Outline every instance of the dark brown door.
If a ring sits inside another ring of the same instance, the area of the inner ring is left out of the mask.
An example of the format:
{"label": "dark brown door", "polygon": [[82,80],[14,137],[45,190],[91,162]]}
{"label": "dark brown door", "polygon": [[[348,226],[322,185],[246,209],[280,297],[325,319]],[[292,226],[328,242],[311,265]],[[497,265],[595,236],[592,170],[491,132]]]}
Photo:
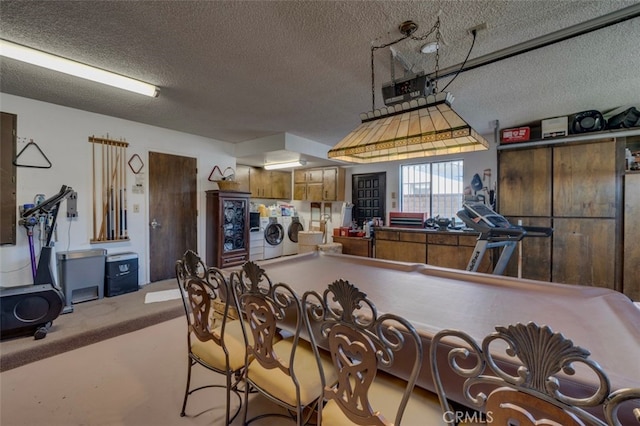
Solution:
{"label": "dark brown door", "polygon": [[354,206],[352,214],[353,218],[360,227],[365,220],[370,220],[375,217],[385,219],[386,176],[385,171],[380,173],[358,174],[352,176],[352,198]]}
{"label": "dark brown door", "polygon": [[197,250],[197,171],[195,158],[149,152],[149,221],[150,281],[154,282],[175,277],[174,265],[177,259],[181,258],[187,249]]}
{"label": "dark brown door", "polygon": [[0,205],[0,245],[7,244],[16,245],[16,240],[16,167],[13,163],[16,153],[16,141],[17,115],[3,112],[1,113],[0,138],[0,198],[2,202]]}

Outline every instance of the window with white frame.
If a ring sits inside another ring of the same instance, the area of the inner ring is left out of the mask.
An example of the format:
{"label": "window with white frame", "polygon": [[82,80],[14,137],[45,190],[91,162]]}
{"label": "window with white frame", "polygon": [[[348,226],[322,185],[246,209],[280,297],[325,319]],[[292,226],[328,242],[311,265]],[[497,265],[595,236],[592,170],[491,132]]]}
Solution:
{"label": "window with white frame", "polygon": [[463,160],[404,165],[401,166],[401,212],[413,212],[426,213],[426,217],[433,217],[437,216],[449,218],[455,217],[457,212],[462,208],[463,197],[463,181],[464,177],[463,170]]}

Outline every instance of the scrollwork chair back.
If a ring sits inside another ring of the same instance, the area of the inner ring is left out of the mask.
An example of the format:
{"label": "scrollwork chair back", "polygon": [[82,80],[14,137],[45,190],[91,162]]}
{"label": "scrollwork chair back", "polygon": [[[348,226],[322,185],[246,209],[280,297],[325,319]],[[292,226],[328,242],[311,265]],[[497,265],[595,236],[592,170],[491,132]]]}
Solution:
{"label": "scrollwork chair back", "polygon": [[[185,311],[187,324],[188,371],[181,416],[185,416],[188,396],[201,389],[214,387],[226,389],[225,424],[229,424],[239,414],[242,399],[238,391],[245,355],[243,332],[237,321],[228,321],[229,304],[220,300],[221,293],[228,293],[228,283],[222,271],[213,267],[207,268],[195,252],[187,250],[182,258],[176,262],[176,276]],[[225,376],[226,385],[206,385],[191,389],[192,368],[196,365],[200,365],[209,370]],[[224,305],[224,313],[218,323],[214,314],[216,301]],[[238,405],[235,411],[231,412],[231,393],[238,397]]]}
{"label": "scrollwork chair back", "polygon": [[[330,284],[322,295],[312,291],[304,293],[303,304],[308,307],[307,317],[311,323],[319,323],[322,336],[326,340],[338,377],[336,384],[325,387],[324,396],[327,403],[322,410],[322,421],[328,424],[337,424],[345,417],[352,422],[361,425],[399,425],[417,380],[423,357],[423,349],[421,340],[412,324],[402,317],[389,313],[378,315],[376,306],[365,294],[347,280],[337,280]],[[374,406],[371,399],[372,386],[378,374],[378,369],[391,367],[402,349],[413,350],[411,358],[412,364],[409,377],[400,397],[396,413],[386,413],[389,419]],[[423,418],[424,424],[428,424],[429,420]]]}
{"label": "scrollwork chair back", "polygon": [[[555,424],[566,426],[603,425],[624,425],[619,418],[619,410],[623,403],[634,400],[640,404],[640,389],[625,389],[611,393],[611,387],[608,377],[597,362],[589,358],[590,352],[576,345],[561,334],[553,332],[548,326],[540,326],[532,322],[498,327],[479,344],[468,334],[458,330],[444,330],[436,334],[432,340],[430,350],[431,372],[446,420],[453,425],[457,417],[447,398],[439,358],[445,359],[443,348],[451,348],[445,350],[447,366],[450,370],[464,379],[462,391],[467,406],[484,412],[487,422],[498,425],[518,424],[522,425]],[[578,363],[587,368],[597,380],[597,388],[588,395],[564,394],[560,376],[575,376]],[[633,414],[640,425],[640,407]],[[595,416],[595,410],[601,410],[602,416]],[[514,363],[515,367],[507,366]]]}
{"label": "scrollwork chair back", "polygon": [[[307,423],[321,398],[324,376],[319,372],[323,368],[317,348],[305,342],[302,337],[309,334],[303,317],[300,298],[290,286],[284,283],[273,283],[262,268],[252,261],[244,264],[241,270],[232,273],[230,279],[231,287],[239,310],[246,318],[245,332],[247,347],[245,378],[249,386],[245,390],[244,424],[247,424],[247,414],[249,391],[250,387],[260,392],[269,399],[294,413],[297,424]],[[281,336],[281,330],[285,330],[286,337]],[[247,336],[252,335],[252,342]],[[265,414],[270,416],[279,414]]]}

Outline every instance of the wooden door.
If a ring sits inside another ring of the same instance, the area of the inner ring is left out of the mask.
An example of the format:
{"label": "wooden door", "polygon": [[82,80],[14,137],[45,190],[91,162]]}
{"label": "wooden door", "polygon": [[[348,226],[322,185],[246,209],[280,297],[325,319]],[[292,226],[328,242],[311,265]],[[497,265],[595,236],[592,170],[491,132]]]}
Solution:
{"label": "wooden door", "polygon": [[16,181],[16,166],[12,163],[16,155],[16,143],[17,115],[8,113],[2,112],[0,129],[1,133],[0,152],[0,198],[2,202],[0,206],[0,245],[9,244],[16,245]]}
{"label": "wooden door", "polygon": [[634,301],[640,301],[640,194],[640,174],[628,172],[625,177],[625,208],[624,225],[623,292]]}
{"label": "wooden door", "polygon": [[615,232],[616,226],[615,219],[589,218],[554,218],[553,253],[552,273],[551,280],[556,283],[575,284],[590,286],[604,287],[616,290],[616,243]]}
{"label": "wooden door", "polygon": [[271,171],[271,184],[272,190],[271,194],[272,198],[287,200],[291,199],[291,172]]}
{"label": "wooden door", "polygon": [[553,157],[553,217],[574,217],[615,218],[617,213],[618,184],[616,162],[616,140],[554,147]]}
{"label": "wooden door", "polygon": [[385,210],[386,188],[386,172],[378,173],[352,175],[352,198],[354,206],[353,211],[353,218],[359,226],[366,220],[369,220],[374,217],[379,217],[385,220],[386,216]]}
{"label": "wooden door", "polygon": [[149,157],[149,227],[150,281],[152,282],[175,277],[175,263],[184,253],[188,249],[197,250],[197,171],[195,158],[150,152]]}
{"label": "wooden door", "polygon": [[295,200],[307,200],[306,192],[307,188],[307,187],[306,183],[295,183],[294,185],[293,198]]}
{"label": "wooden door", "polygon": [[306,172],[307,181],[310,182],[322,183],[323,182],[324,170],[322,169],[317,169],[315,170],[310,170]]}
{"label": "wooden door", "polygon": [[322,182],[318,183],[312,182],[314,183],[306,183],[306,201],[323,201],[323,186]]}
{"label": "wooden door", "polygon": [[331,168],[323,170],[323,182],[324,200],[329,200],[333,201],[337,200],[337,169],[334,168]]}
{"label": "wooden door", "polygon": [[542,148],[506,150],[499,152],[499,193],[498,207],[501,214],[507,216],[551,216],[551,170],[552,162],[551,149],[544,147]]}

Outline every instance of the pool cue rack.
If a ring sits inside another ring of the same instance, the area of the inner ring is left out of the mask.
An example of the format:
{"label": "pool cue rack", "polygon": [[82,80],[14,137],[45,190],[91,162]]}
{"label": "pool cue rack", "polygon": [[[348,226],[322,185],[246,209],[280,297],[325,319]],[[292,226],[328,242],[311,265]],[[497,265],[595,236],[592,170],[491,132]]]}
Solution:
{"label": "pool cue rack", "polygon": [[127,209],[127,168],[126,151],[129,144],[126,142],[91,136],[87,139],[92,145],[93,193],[93,234],[91,243],[128,240]]}

